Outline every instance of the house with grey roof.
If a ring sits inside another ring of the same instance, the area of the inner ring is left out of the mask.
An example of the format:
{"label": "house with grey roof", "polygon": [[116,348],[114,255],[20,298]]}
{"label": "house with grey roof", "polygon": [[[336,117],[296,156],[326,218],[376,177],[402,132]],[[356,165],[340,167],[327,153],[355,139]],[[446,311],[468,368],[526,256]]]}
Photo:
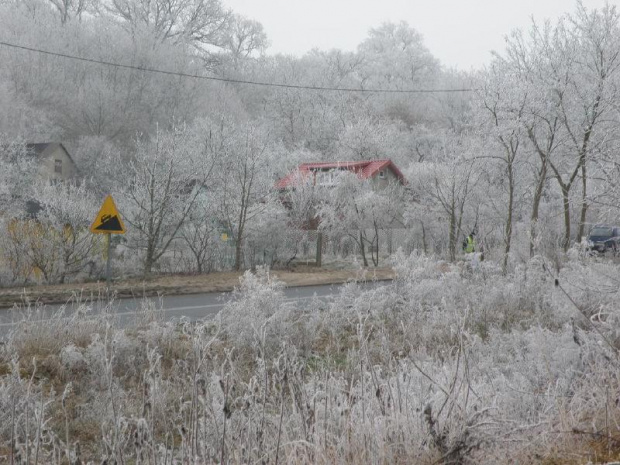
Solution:
{"label": "house with grey roof", "polygon": [[69,153],[62,143],[48,142],[46,143],[35,143],[27,144],[27,149],[29,153],[36,157],[38,166],[38,175],[40,179],[55,183],[62,181],[69,181],[75,179],[78,174],[77,166]]}
{"label": "house with grey roof", "polygon": [[[39,180],[48,182],[54,184],[61,182],[77,181],[78,173],[77,166],[67,150],[62,143],[49,142],[45,143],[34,143],[26,144],[27,153],[35,158],[37,166],[37,176]],[[41,207],[38,202],[34,200],[26,200],[25,205],[25,209],[28,215],[35,218],[41,209]]]}

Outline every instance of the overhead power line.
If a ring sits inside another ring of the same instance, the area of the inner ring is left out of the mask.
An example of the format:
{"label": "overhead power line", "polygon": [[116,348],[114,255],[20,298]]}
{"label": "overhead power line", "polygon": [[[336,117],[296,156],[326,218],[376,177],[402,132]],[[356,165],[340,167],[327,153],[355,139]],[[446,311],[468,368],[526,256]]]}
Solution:
{"label": "overhead power line", "polygon": [[123,64],[82,57],[24,46],[0,41],[0,46],[73,60],[113,67],[167,75],[221,82],[239,84],[259,86],[308,90],[323,91],[355,92],[376,93],[399,93],[404,94],[427,93],[463,93],[477,90],[473,88],[422,89],[403,90],[395,89],[375,89],[371,88],[365,89],[301,85],[278,83],[273,83],[227,78],[208,76],[165,70],[155,68]]}

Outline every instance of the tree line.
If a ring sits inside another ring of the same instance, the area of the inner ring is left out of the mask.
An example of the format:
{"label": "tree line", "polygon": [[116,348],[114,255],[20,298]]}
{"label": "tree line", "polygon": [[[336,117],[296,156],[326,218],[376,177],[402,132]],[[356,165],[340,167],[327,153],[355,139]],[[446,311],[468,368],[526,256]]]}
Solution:
{"label": "tree line", "polygon": [[[268,54],[268,38],[260,23],[233,13],[216,0],[5,0],[0,2],[0,41],[130,67],[123,68],[0,46],[0,139],[3,227],[12,232],[3,238],[3,281],[29,281],[33,265],[50,281],[61,281],[100,265],[98,241],[84,233],[103,195],[113,193],[131,231],[124,245],[141,272],[149,275],[174,244],[182,244],[193,262],[182,271],[205,271],[219,234],[225,233],[234,245],[233,268],[243,268],[247,243],[272,250],[281,247],[285,236],[295,243],[309,200],[318,193],[296,192],[295,211],[285,209],[273,184],[303,162],[390,159],[406,174],[408,188],[389,193],[372,193],[344,182],[341,195],[326,201],[336,190],[320,195],[321,226],[327,232],[351,239],[367,264],[364,247],[374,251],[375,236],[397,217],[412,247],[458,260],[461,236],[475,229],[488,257],[502,263],[504,270],[537,254],[559,256],[583,240],[591,223],[618,222],[617,98],[620,39],[618,10],[612,6],[590,11],[580,3],[558,21],[539,23],[507,35],[505,50],[496,52],[485,69],[464,73],[444,67],[427,49],[420,34],[406,23],[386,23],[370,30],[355,52],[314,50],[301,57]],[[80,169],[82,184],[74,186],[48,186],[36,180],[36,162],[24,149],[26,142],[63,141]],[[26,221],[16,222],[27,199],[36,200],[42,209],[36,226]],[[360,92],[241,84],[237,81],[355,90]],[[372,89],[394,91],[467,88],[472,92],[363,92]],[[376,234],[364,232],[361,224],[374,224]],[[216,77],[229,83],[182,76]],[[145,68],[165,70],[174,74],[149,73]]]}

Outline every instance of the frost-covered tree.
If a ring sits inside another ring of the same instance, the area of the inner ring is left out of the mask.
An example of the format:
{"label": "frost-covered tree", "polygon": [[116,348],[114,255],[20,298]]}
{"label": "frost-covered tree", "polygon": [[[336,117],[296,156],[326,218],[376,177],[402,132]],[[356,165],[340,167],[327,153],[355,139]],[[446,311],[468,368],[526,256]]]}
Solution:
{"label": "frost-covered tree", "polygon": [[53,6],[57,13],[63,25],[73,18],[80,20],[84,14],[95,7],[96,3],[94,0],[47,0],[47,2]]}
{"label": "frost-covered tree", "polygon": [[319,229],[335,236],[342,235],[347,237],[354,241],[359,251],[364,266],[368,266],[367,250],[370,250],[373,264],[378,267],[379,261],[379,244],[380,234],[387,229],[398,227],[402,220],[403,196],[402,186],[398,183],[393,183],[382,189],[375,188],[370,180],[361,180],[357,174],[345,171],[335,176],[334,186],[328,189],[318,209],[318,216],[320,220]]}
{"label": "frost-covered tree", "polygon": [[[88,267],[90,273],[94,272],[97,258],[96,254],[101,252],[101,242],[88,229],[93,220],[93,212],[96,212],[98,206],[95,196],[83,185],[76,185],[72,183],[61,183],[51,184],[44,182],[36,185],[33,190],[33,199],[39,210],[36,214],[37,227],[42,235],[34,241],[42,247],[37,251],[32,251],[43,260],[39,263],[34,259],[33,265],[39,268],[49,281],[57,279],[61,283]],[[55,255],[53,260],[46,258],[48,254]]]}
{"label": "frost-covered tree", "polygon": [[262,214],[268,204],[268,200],[273,194],[276,147],[269,137],[268,133],[264,128],[245,121],[222,120],[219,124],[214,124],[210,132],[216,144],[217,156],[216,168],[218,175],[213,177],[210,187],[217,210],[217,218],[235,243],[235,269],[239,270],[243,265],[243,248],[252,223]]}
{"label": "frost-covered tree", "polygon": [[150,32],[161,41],[170,41],[176,43],[193,43],[200,47],[212,45],[218,46],[222,44],[224,34],[229,24],[230,14],[223,6],[219,0],[104,0],[104,7],[125,27],[133,32],[145,30]]}
{"label": "frost-covered tree", "polygon": [[476,152],[476,146],[474,140],[464,137],[448,137],[435,155],[434,160],[417,164],[410,180],[417,201],[429,207],[432,212],[440,214],[444,232],[447,226],[448,246],[448,252],[451,260],[455,260],[459,244],[459,236],[468,234],[477,226],[475,218],[478,207],[477,199],[474,195],[481,174],[480,167],[471,156]]}
{"label": "frost-covered tree", "polygon": [[260,214],[253,217],[246,229],[246,235],[244,247],[246,256],[245,258],[247,265],[253,268],[261,264],[271,267],[286,265],[295,254],[300,237],[300,231],[291,227],[287,210],[273,193],[261,201]]}
{"label": "frost-covered tree", "polygon": [[216,207],[212,199],[206,191],[202,191],[198,196],[185,221],[179,231],[179,235],[183,240],[185,244],[190,251],[194,260],[196,272],[201,273],[206,272],[210,259],[214,253],[214,244],[218,239],[217,234],[219,231],[216,219]]}
{"label": "frost-covered tree", "polygon": [[504,248],[502,266],[505,273],[507,269],[509,257],[511,250],[517,205],[521,201],[519,186],[524,183],[519,181],[524,177],[521,167],[527,142],[527,133],[521,122],[527,110],[527,94],[516,76],[510,74],[509,70],[498,60],[491,65],[484,78],[482,89],[479,96],[482,114],[480,115],[482,131],[489,134],[490,144],[484,144],[488,152],[477,157],[484,162],[483,166],[488,166],[494,163],[500,164],[497,182],[501,184],[505,193],[505,201],[501,202],[500,215],[505,212],[503,235]]}
{"label": "frost-covered tree", "polygon": [[345,160],[390,159],[400,166],[411,161],[408,156],[408,141],[407,132],[396,124],[372,116],[360,115],[359,117],[347,124],[340,133],[338,143],[338,156]]}
{"label": "frost-covered tree", "polygon": [[[589,167],[599,152],[601,143],[610,137],[614,137],[616,125],[609,120],[618,99],[618,85],[620,81],[620,15],[617,8],[608,4],[600,10],[589,11],[579,3],[576,13],[570,17],[571,35],[578,45],[577,55],[575,61],[576,68],[573,72],[570,87],[571,92],[562,96],[561,103],[561,118],[566,130],[570,151],[580,162],[581,191],[580,212],[576,241],[580,243],[587,221],[587,213],[590,197],[588,193]],[[551,166],[555,173],[555,166]]]}
{"label": "frost-covered tree", "polygon": [[226,58],[232,62],[234,69],[238,69],[246,60],[255,54],[262,54],[265,50],[268,44],[268,39],[261,23],[244,17],[240,15],[232,15],[228,29],[223,35],[222,43],[226,53]]}
{"label": "frost-covered tree", "polygon": [[[378,27],[369,29],[368,37],[358,45],[357,54],[362,63],[356,73],[361,88],[386,88],[396,90],[411,90],[436,87],[436,81],[441,74],[439,62],[430,52],[424,43],[422,35],[402,20],[398,23],[384,23]],[[412,95],[402,94],[380,94],[372,97],[370,101],[376,112],[400,121],[410,127],[419,122],[434,119],[429,114],[429,108],[432,104],[432,98],[419,94]]]}
{"label": "frost-covered tree", "polygon": [[89,230],[97,205],[94,195],[82,185],[67,183],[52,184],[40,181],[32,185],[29,194],[29,215],[24,211],[8,223],[3,251],[15,280],[27,281],[31,280],[49,283],[62,283],[86,270],[91,277],[97,268],[98,253],[102,252],[101,243]]}
{"label": "frost-covered tree", "polygon": [[600,144],[610,137],[613,126],[606,116],[613,109],[618,79],[619,16],[615,7],[607,6],[601,10],[588,11],[580,3],[575,14],[561,19],[554,25],[546,22],[542,27],[534,23],[526,37],[517,31],[509,38],[504,64],[528,87],[526,105],[517,120],[525,126],[536,152],[540,158],[532,220],[533,225],[538,217],[538,207],[547,173],[556,180],[561,193],[564,228],[563,249],[567,250],[572,239],[571,228],[573,222],[571,212],[574,201],[574,185],[581,184],[577,241],[583,236],[589,202],[588,187],[588,167],[600,149]]}
{"label": "frost-covered tree", "polygon": [[182,128],[169,132],[159,131],[152,141],[139,141],[136,153],[127,167],[119,167],[126,172],[122,178],[122,204],[126,221],[128,223],[132,245],[143,252],[143,271],[145,275],[150,274],[155,264],[166,252],[193,210],[202,190],[210,178],[214,164],[212,143],[207,134],[202,133],[201,126],[190,128]]}
{"label": "frost-covered tree", "polygon": [[3,217],[17,215],[24,210],[26,202],[29,199],[30,189],[35,180],[37,167],[33,154],[28,152],[25,142],[18,138],[12,138],[5,134],[0,133],[0,209],[3,213]]}
{"label": "frost-covered tree", "polygon": [[410,89],[425,83],[439,70],[439,63],[432,55],[424,44],[421,34],[403,21],[397,24],[386,23],[369,31],[369,37],[359,45],[358,52],[362,57],[364,65],[360,73],[362,80],[366,86],[379,85],[387,85],[396,89]]}
{"label": "frost-covered tree", "polygon": [[[53,135],[66,141],[86,136],[103,137],[132,148],[136,134],[153,133],[157,123],[168,128],[176,121],[190,121],[195,118],[205,96],[205,83],[140,71],[90,63],[3,48],[0,53],[7,66],[0,71],[0,81],[5,80],[14,91],[16,100],[24,102],[33,109],[34,121],[41,119],[51,120],[58,131]],[[200,74],[202,65],[194,59],[188,45],[160,42],[151,35],[138,31],[133,35],[107,16],[99,15],[81,22],[74,21],[61,28],[51,18],[50,8],[46,7],[31,13],[21,3],[13,6],[0,5],[0,34],[6,42],[17,42],[48,50],[107,62],[139,67],[149,67],[194,74]]]}

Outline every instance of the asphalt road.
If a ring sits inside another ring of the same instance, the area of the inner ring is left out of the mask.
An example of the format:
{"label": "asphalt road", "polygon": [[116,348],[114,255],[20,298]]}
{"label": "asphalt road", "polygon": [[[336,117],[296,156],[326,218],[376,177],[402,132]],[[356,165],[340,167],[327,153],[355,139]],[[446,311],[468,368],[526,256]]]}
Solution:
{"label": "asphalt road", "polygon": [[[119,326],[129,326],[142,320],[145,316],[145,309],[150,308],[157,311],[157,317],[163,320],[174,320],[183,317],[193,321],[204,318],[210,318],[217,314],[231,298],[231,293],[209,293],[154,297],[139,299],[126,299],[109,302],[100,301],[79,303],[69,302],[64,305],[45,305],[36,309],[34,314],[30,315],[30,321],[45,321],[54,318],[69,318],[74,312],[87,309],[89,315],[97,316],[103,313],[108,313],[114,316]],[[341,285],[324,285],[318,286],[291,287],[284,290],[286,300],[297,304],[299,308],[303,308],[304,303],[316,298],[327,302],[340,292]],[[6,336],[15,325],[26,318],[27,309],[17,307],[12,309],[0,310],[0,337]],[[386,281],[361,284],[366,289],[385,285]],[[59,312],[63,314],[56,316]]]}

